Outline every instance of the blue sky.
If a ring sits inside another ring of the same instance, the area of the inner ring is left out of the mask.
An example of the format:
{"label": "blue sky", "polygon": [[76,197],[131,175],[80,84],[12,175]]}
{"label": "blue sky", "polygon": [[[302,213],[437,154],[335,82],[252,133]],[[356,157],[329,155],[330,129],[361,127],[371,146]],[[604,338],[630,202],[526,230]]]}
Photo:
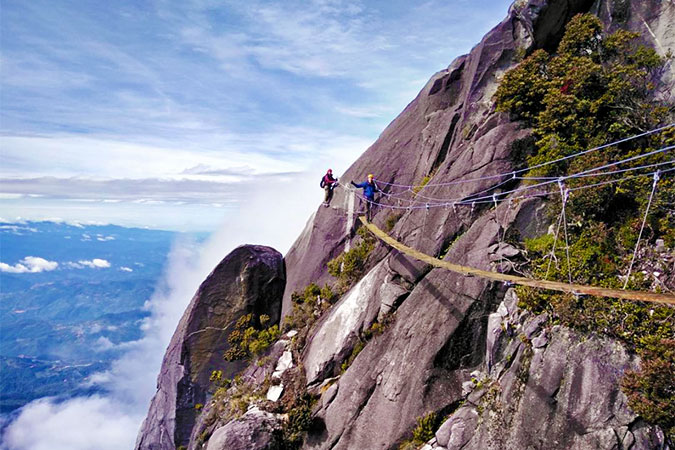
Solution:
{"label": "blue sky", "polygon": [[410,102],[432,74],[475,45],[481,37],[507,14],[508,0],[398,2],[323,0],[274,2],[190,0],[180,1],[131,1],[5,0],[1,9],[0,172],[0,214],[4,220],[56,218],[186,230],[212,230],[240,215],[254,196],[268,197],[263,202],[283,203],[294,191],[279,193],[269,186],[296,185],[302,196],[283,207],[306,219],[323,195],[314,182],[328,165],[340,174],[372,143],[391,120]]}

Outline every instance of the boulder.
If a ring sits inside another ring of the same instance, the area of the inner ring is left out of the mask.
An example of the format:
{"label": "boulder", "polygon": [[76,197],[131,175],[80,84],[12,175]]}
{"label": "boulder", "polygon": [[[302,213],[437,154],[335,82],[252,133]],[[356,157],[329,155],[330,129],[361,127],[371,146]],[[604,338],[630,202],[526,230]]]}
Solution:
{"label": "boulder", "polygon": [[213,370],[222,370],[224,377],[229,378],[244,368],[244,363],[236,361],[229,363],[223,359],[223,353],[229,348],[227,338],[235,323],[241,316],[251,313],[257,316],[264,314],[270,315],[271,323],[278,323],[281,309],[281,300],[285,283],[285,271],[281,254],[270,247],[248,245],[239,247],[223,259],[200,286],[181,319],[167,349],[157,382],[158,389],[151,403],[148,414],[138,435],[135,449],[172,450],[181,445],[187,446],[197,414],[195,404],[205,404],[210,383],[210,375]]}
{"label": "boulder", "polygon": [[239,419],[231,421],[224,426],[217,429],[209,439],[205,450],[267,450],[278,445],[279,435],[279,431],[281,426],[280,422],[275,415],[262,411],[254,407],[249,410]]}
{"label": "boulder", "polygon": [[449,450],[461,450],[470,439],[478,421],[479,416],[474,407],[469,406],[460,408],[452,417],[444,422],[435,434],[438,445],[446,448]]}

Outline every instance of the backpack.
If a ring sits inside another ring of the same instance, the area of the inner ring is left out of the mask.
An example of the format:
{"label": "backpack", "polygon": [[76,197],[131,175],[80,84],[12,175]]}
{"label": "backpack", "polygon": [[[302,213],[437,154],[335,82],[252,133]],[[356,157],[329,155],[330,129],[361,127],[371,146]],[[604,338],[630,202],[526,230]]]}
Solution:
{"label": "backpack", "polygon": [[325,187],[325,176],[322,176],[320,184],[320,187],[323,188]]}

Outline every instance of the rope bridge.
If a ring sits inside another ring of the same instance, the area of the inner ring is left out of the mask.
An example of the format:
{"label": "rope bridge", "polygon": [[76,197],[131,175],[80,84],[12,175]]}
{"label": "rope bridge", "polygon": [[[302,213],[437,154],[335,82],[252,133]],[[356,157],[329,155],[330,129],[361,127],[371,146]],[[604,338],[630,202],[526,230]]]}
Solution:
{"label": "rope bridge", "polygon": [[378,238],[392,247],[409,256],[433,266],[445,269],[468,276],[474,276],[542,289],[548,289],[577,295],[583,294],[601,297],[617,298],[627,300],[643,301],[675,305],[675,295],[638,291],[612,289],[568,283],[533,279],[477,269],[448,262],[420,252],[394,239],[375,225],[366,221],[365,217],[361,216],[359,218],[363,225]]}

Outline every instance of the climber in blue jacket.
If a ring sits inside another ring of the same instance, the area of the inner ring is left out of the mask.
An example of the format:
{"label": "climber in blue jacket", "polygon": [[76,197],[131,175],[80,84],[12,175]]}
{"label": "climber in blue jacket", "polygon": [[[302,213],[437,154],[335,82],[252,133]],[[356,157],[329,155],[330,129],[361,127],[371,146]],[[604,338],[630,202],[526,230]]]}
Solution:
{"label": "climber in blue jacket", "polygon": [[377,185],[374,180],[374,174],[368,174],[367,181],[357,184],[352,181],[351,180],[351,184],[356,187],[364,189],[364,196],[366,200],[366,215],[367,221],[371,222],[371,206],[374,202],[375,193],[381,191]]}

